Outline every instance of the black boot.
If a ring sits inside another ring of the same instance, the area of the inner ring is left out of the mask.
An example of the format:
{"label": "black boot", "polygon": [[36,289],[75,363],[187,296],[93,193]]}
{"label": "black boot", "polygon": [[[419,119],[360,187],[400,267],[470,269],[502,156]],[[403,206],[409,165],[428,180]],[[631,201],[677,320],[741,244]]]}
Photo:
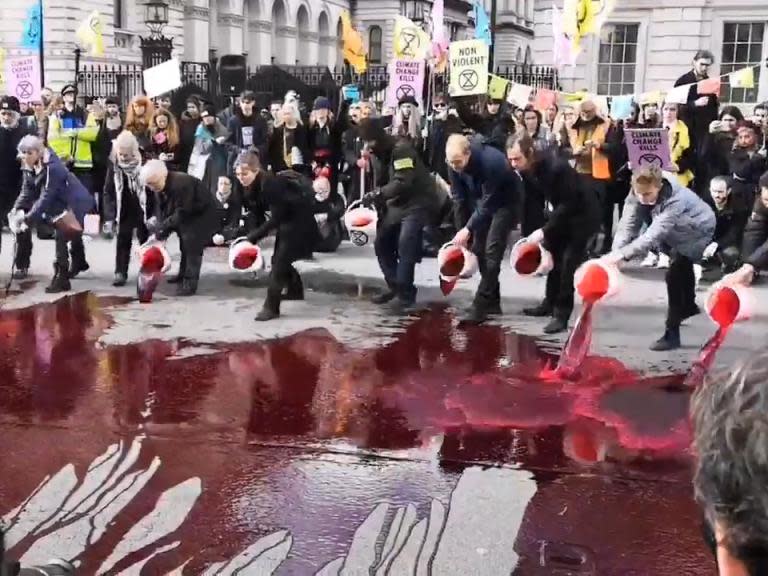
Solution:
{"label": "black boot", "polygon": [[169,285],[170,284],[178,284],[182,282],[183,280],[183,271],[179,271],[177,275],[169,277],[167,281]]}
{"label": "black boot", "polygon": [[114,279],[111,286],[117,287],[121,287],[126,285],[127,281],[127,274],[119,272],[115,274]]}
{"label": "black boot", "polygon": [[544,317],[551,316],[553,312],[553,307],[545,301],[536,307],[528,308],[523,308],[523,315],[531,317]]}
{"label": "black boot", "polygon": [[18,280],[23,280],[27,278],[28,276],[28,269],[24,268],[20,269],[17,269],[13,272],[12,277],[13,279]]}
{"label": "black boot", "polygon": [[562,317],[556,316],[542,329],[545,334],[554,334],[563,332],[568,329],[568,320]]}
{"label": "black boot", "polygon": [[679,326],[675,328],[667,328],[663,336],[651,345],[650,349],[653,351],[668,351],[680,348],[681,347],[680,332]]}
{"label": "black boot", "polygon": [[682,315],[681,322],[693,317],[701,313],[700,307],[694,303],[689,308],[684,311]]}
{"label": "black boot", "polygon": [[182,297],[191,296],[195,295],[197,291],[197,285],[198,283],[197,279],[191,279],[183,278],[177,288],[177,295]]}
{"label": "black boot", "polygon": [[372,304],[381,305],[389,303],[397,297],[397,294],[395,290],[390,287],[387,291],[383,292],[372,297],[371,300]]}
{"label": "black boot", "polygon": [[279,291],[268,290],[267,296],[265,300],[262,308],[255,318],[255,321],[260,322],[268,321],[280,317],[280,302],[281,300]]}
{"label": "black boot", "polygon": [[73,260],[68,271],[68,276],[71,280],[75,278],[82,272],[88,271],[90,267],[87,261],[83,260]]}
{"label": "black boot", "polygon": [[64,267],[60,267],[58,264],[54,264],[54,275],[50,284],[45,290],[45,292],[51,294],[65,292],[71,290],[71,286],[67,271]]}
{"label": "black boot", "polygon": [[480,325],[487,321],[489,314],[485,307],[474,305],[469,308],[464,316],[460,319],[460,324],[465,325]]}
{"label": "black boot", "polygon": [[296,277],[293,278],[291,283],[286,291],[285,295],[282,296],[282,300],[287,301],[304,301],[304,291],[303,284],[300,277]]}

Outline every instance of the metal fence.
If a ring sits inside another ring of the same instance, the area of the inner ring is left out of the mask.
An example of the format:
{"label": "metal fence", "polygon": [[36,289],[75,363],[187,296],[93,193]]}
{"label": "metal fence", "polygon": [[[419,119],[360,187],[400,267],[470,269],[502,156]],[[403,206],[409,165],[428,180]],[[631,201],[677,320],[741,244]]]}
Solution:
{"label": "metal fence", "polygon": [[[282,99],[288,90],[295,90],[305,102],[310,102],[318,96],[324,96],[336,102],[341,86],[347,84],[358,84],[363,98],[382,103],[389,79],[386,65],[371,65],[364,74],[355,74],[348,66],[331,68],[320,66],[274,66],[258,66],[247,72],[245,86],[256,93],[261,105],[266,106],[271,99]],[[143,93],[142,65],[138,64],[120,64],[116,65],[84,65],[78,74],[79,91],[86,99],[116,95],[124,106],[134,95]],[[182,62],[182,81],[185,87],[183,93],[198,93],[218,105],[224,105],[224,99],[218,86],[216,66],[208,63]],[[497,68],[494,73],[513,82],[540,88],[558,89],[557,70],[551,67],[516,64]],[[433,88],[437,92],[447,92],[448,74],[436,74]]]}

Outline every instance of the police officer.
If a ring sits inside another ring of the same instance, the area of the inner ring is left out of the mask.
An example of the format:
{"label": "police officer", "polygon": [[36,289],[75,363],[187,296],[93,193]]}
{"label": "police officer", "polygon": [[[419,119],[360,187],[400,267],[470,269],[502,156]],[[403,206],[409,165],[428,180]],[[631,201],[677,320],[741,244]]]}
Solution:
{"label": "police officer", "polygon": [[372,165],[376,187],[363,198],[366,204],[376,204],[380,214],[375,246],[375,251],[388,288],[386,292],[372,299],[377,304],[390,304],[394,313],[406,311],[414,305],[417,292],[414,282],[415,264],[421,260],[423,229],[430,220],[437,217],[439,206],[439,198],[432,178],[416,150],[408,139],[397,139],[386,132],[379,119],[367,118],[360,121],[359,133],[373,157]]}

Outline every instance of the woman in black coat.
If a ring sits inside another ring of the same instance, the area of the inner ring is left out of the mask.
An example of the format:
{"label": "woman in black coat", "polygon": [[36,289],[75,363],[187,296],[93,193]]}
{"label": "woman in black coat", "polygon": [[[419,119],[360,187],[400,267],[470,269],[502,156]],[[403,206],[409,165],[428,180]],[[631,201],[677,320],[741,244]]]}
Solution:
{"label": "woman in black coat", "polygon": [[277,173],[285,170],[292,169],[306,173],[311,162],[309,142],[307,130],[301,122],[299,113],[295,104],[288,102],[282,108],[269,142],[268,151],[268,158],[272,173]]}
{"label": "woman in black coat", "polygon": [[[279,317],[281,300],[303,300],[304,294],[301,278],[293,263],[311,253],[318,239],[317,225],[314,216],[314,194],[310,180],[292,169],[273,176],[265,174],[261,182],[260,197],[271,213],[269,219],[248,234],[248,240],[256,244],[273,231],[277,232],[266,298],[262,309],[256,317],[256,321],[266,321]],[[243,185],[247,187],[253,173],[259,173],[263,170],[257,154],[249,152],[242,155],[238,161],[237,175]],[[282,295],[283,289],[287,289],[286,296]]]}

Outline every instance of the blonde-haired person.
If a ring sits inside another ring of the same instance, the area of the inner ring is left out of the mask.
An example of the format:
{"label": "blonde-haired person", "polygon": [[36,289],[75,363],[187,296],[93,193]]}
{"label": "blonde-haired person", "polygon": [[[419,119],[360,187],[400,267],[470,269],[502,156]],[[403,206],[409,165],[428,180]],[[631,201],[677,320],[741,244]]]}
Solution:
{"label": "blonde-haired person", "polygon": [[103,195],[104,233],[109,237],[116,234],[117,238],[116,245],[114,286],[122,286],[126,285],[134,232],[140,244],[146,243],[149,235],[144,221],[153,214],[153,196],[148,194],[140,179],[142,158],[138,141],[130,131],[122,131],[113,142]]}
{"label": "blonde-haired person", "polygon": [[[640,256],[655,247],[666,246],[670,253],[670,265],[666,275],[668,308],[665,334],[650,347],[652,351],[665,351],[680,348],[680,325],[687,319],[698,314],[700,310],[695,301],[695,283],[694,264],[701,261],[705,250],[711,242],[715,231],[716,219],[711,207],[693,191],[682,186],[677,179],[664,177],[659,167],[648,165],[635,169],[632,178],[632,191],[626,202],[613,244],[612,252],[602,258],[612,265]],[[641,233],[644,226],[650,219],[651,224]]]}
{"label": "blonde-haired person", "polygon": [[149,148],[147,151],[147,157],[151,159],[158,159],[164,161],[170,170],[179,170],[179,164],[176,156],[178,152],[180,140],[179,129],[174,115],[170,110],[162,109],[158,109],[154,114],[150,123],[150,131],[149,129],[150,143]]}
{"label": "blonde-haired person", "polygon": [[268,158],[271,170],[275,173],[290,169],[295,169],[299,171],[305,171],[310,161],[310,154],[307,130],[302,122],[297,104],[293,101],[287,101],[282,106],[275,123],[273,132],[270,138],[268,149]]}
{"label": "blonde-haired person", "polygon": [[673,166],[670,171],[674,173],[681,186],[688,187],[694,178],[693,163],[695,152],[691,145],[691,140],[688,127],[679,117],[679,107],[677,103],[666,102],[662,109],[662,127],[668,130],[670,157]]}

